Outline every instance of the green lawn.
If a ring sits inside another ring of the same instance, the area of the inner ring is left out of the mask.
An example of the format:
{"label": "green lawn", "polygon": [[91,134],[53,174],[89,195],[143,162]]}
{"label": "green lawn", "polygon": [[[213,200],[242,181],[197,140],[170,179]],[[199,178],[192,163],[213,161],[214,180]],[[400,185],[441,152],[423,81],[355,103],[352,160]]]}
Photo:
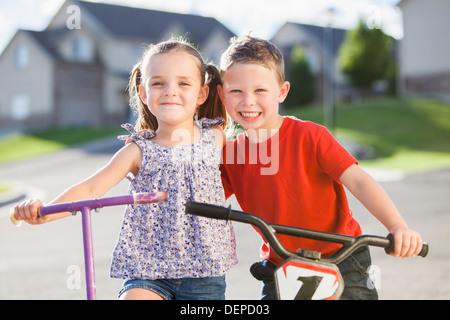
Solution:
{"label": "green lawn", "polygon": [[5,192],[11,189],[11,186],[8,184],[0,181],[0,195],[3,192]]}
{"label": "green lawn", "polygon": [[60,150],[64,148],[95,139],[117,134],[124,131],[117,127],[111,128],[55,128],[34,133],[22,134],[16,134],[8,136],[0,140],[0,164],[32,157]]}
{"label": "green lawn", "polygon": [[[450,104],[429,100],[378,99],[359,103],[341,104],[336,105],[336,125],[335,136],[353,140],[363,145],[371,146],[374,150],[376,155],[374,159],[361,161],[361,165],[397,169],[401,169],[407,172],[413,172],[450,167]],[[323,110],[320,106],[286,111],[283,113],[294,115],[301,119],[322,123]]]}

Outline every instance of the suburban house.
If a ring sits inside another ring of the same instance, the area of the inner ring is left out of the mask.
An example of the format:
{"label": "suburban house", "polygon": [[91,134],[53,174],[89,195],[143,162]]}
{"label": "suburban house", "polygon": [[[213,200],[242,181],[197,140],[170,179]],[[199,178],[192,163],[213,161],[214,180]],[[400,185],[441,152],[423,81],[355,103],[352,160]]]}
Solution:
{"label": "suburban house", "polygon": [[229,40],[235,34],[213,18],[184,14],[180,14],[114,5],[71,0],[66,0],[44,31],[19,30],[6,47],[0,57],[0,130],[56,126],[81,125],[113,125],[127,121],[130,113],[126,88],[130,71],[143,52],[146,44],[168,39],[173,35],[185,36],[199,47],[207,61],[218,63],[221,54],[228,46]]}
{"label": "suburban house", "polygon": [[[336,95],[335,99],[340,99],[344,94],[345,79],[337,64],[339,49],[345,37],[346,30],[338,28],[324,27],[290,22],[286,22],[271,39],[271,42],[275,44],[283,53],[288,69],[291,52],[297,46],[303,47],[308,61],[312,71],[316,77],[316,101],[322,101],[325,97],[323,95],[325,90],[327,91],[332,82],[334,86]],[[328,86],[324,87],[329,82]],[[290,89],[295,91],[295,88]]]}
{"label": "suburban house", "polygon": [[448,30],[450,30],[450,1],[446,0],[403,0],[398,5],[402,11],[403,15],[404,31],[404,37],[400,43],[400,47],[398,59],[399,63],[399,88],[402,94],[406,96],[424,95],[441,98],[450,99],[450,41],[446,40]]}

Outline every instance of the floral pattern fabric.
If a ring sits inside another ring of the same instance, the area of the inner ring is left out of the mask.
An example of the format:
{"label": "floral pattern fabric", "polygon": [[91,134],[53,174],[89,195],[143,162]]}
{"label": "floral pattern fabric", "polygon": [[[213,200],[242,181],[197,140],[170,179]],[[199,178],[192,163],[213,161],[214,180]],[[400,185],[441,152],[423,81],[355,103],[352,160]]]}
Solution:
{"label": "floral pattern fabric", "polygon": [[122,126],[130,131],[132,140],[140,147],[143,153],[143,160],[138,174],[134,176],[130,173],[127,177],[130,181],[129,193],[168,191],[170,197],[167,202],[144,205],[127,205],[121,229],[113,255],[111,267],[111,277],[127,279],[169,279],[220,276],[237,263],[235,237],[233,228],[230,222],[185,214],[185,204],[187,200],[224,206],[225,198],[219,168],[221,157],[221,151],[215,142],[213,126],[222,122],[202,119],[195,123],[201,129],[201,140],[193,144],[170,147],[162,146],[152,141],[153,133],[145,137],[135,132],[132,125],[126,124]]}

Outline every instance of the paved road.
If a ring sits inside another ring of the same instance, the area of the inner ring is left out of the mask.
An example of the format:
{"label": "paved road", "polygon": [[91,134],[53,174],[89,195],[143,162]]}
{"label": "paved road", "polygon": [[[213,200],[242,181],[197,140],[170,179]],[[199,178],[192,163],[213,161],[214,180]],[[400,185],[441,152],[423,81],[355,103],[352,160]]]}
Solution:
{"label": "paved road", "polygon": [[[386,256],[382,250],[377,248],[372,250],[375,277],[381,299],[450,299],[450,278],[446,272],[450,272],[450,252],[448,248],[447,231],[450,226],[450,169],[437,172],[400,177],[397,172],[393,180],[381,177],[382,185],[394,200],[412,228],[416,228],[430,244],[431,250],[428,258],[399,259]],[[20,229],[14,227],[8,222],[9,205],[0,207],[0,299],[85,299],[81,229],[81,217],[77,216],[40,226],[23,225]],[[72,149],[52,155],[18,163],[0,166],[0,179],[18,181],[27,186],[28,194],[48,201],[70,185],[91,174],[108,160],[113,152],[121,146],[122,142],[108,142],[87,149]],[[120,280],[108,278],[110,258],[120,226],[123,208],[109,208],[93,214],[94,242],[97,284],[97,295],[99,299],[115,299],[121,284]],[[258,259],[259,238],[251,227],[236,222],[235,226],[240,264],[227,274],[227,299],[258,299],[260,284],[249,275],[248,269],[252,262]],[[365,233],[386,235],[386,230],[350,195],[350,202],[356,217],[360,222]],[[127,183],[123,182],[107,195],[119,195],[126,193]]]}

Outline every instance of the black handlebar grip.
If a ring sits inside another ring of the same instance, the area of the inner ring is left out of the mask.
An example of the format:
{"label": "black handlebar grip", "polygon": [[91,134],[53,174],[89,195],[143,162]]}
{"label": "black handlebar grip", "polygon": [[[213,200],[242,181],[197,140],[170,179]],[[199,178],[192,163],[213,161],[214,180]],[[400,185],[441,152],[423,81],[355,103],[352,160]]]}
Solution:
{"label": "black handlebar grip", "polygon": [[426,244],[424,241],[423,246],[419,254],[419,256],[424,257],[426,257],[429,251],[429,247],[427,242]]}
{"label": "black handlebar grip", "polygon": [[[393,234],[390,233],[387,237],[387,238],[389,241],[389,247],[388,245],[385,249],[385,252],[388,254],[393,252],[394,250],[395,243]],[[428,253],[429,249],[429,248],[428,244],[424,242],[421,250],[418,255],[422,257],[426,257]]]}
{"label": "black handlebar grip", "polygon": [[200,216],[217,219],[228,220],[231,210],[231,205],[227,208],[203,203],[200,203],[189,201],[188,200],[185,207],[186,213],[194,215]]}

